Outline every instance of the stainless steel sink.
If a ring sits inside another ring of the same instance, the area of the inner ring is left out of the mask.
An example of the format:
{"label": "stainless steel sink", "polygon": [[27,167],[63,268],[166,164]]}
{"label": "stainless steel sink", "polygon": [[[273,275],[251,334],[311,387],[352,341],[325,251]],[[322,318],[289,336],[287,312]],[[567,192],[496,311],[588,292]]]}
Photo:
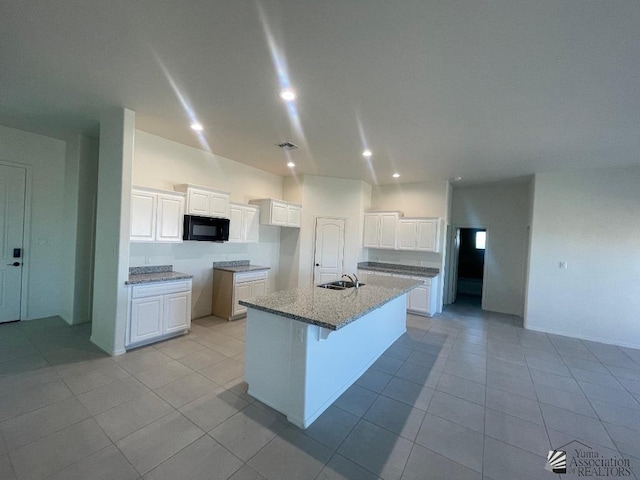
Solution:
{"label": "stainless steel sink", "polygon": [[[349,288],[353,288],[357,286],[354,282],[342,280],[338,280],[336,281],[330,282],[323,284],[318,285],[318,287],[336,290],[343,290]],[[358,284],[359,287],[365,285],[363,282]]]}

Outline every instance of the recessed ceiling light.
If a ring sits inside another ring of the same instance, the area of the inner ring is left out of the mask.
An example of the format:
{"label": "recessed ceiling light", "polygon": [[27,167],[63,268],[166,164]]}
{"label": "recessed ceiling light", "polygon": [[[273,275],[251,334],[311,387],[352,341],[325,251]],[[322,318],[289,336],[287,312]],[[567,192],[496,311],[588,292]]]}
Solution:
{"label": "recessed ceiling light", "polygon": [[365,149],[362,153],[363,156],[367,158],[369,158],[373,155],[372,154],[371,150],[367,149]]}
{"label": "recessed ceiling light", "polygon": [[283,100],[288,101],[292,101],[296,99],[296,93],[293,89],[289,88],[287,88],[280,91],[280,96]]}
{"label": "recessed ceiling light", "polygon": [[395,173],[391,176],[393,176],[393,178],[399,178],[400,176],[400,174],[399,173]]}
{"label": "recessed ceiling light", "polygon": [[194,130],[199,132],[204,130],[203,125],[197,122],[193,122],[190,126],[190,128]]}
{"label": "recessed ceiling light", "polygon": [[287,165],[290,169],[291,168],[295,167],[295,163],[293,162],[288,162]]}

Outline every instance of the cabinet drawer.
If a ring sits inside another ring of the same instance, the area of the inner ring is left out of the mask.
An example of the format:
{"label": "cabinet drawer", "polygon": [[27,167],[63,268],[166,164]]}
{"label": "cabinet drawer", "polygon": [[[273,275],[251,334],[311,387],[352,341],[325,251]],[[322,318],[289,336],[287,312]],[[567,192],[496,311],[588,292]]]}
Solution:
{"label": "cabinet drawer", "polygon": [[255,272],[251,272],[235,273],[235,283],[243,283],[258,280],[263,280],[267,278],[267,271],[259,271]]}
{"label": "cabinet drawer", "polygon": [[144,285],[133,285],[131,297],[133,299],[175,293],[190,291],[191,287],[191,281],[173,281],[169,282],[162,282]]}

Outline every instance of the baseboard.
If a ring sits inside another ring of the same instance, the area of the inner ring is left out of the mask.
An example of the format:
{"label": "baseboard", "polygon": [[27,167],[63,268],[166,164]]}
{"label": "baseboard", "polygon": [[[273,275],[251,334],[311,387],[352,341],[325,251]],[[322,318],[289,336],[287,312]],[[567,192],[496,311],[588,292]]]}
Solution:
{"label": "baseboard", "polygon": [[591,337],[582,335],[578,335],[562,331],[554,330],[548,330],[529,326],[525,326],[525,329],[542,333],[545,333],[572,338],[576,338],[582,340],[589,341],[611,345],[635,349],[640,349],[640,345],[628,344],[617,342],[604,340],[600,337]]}

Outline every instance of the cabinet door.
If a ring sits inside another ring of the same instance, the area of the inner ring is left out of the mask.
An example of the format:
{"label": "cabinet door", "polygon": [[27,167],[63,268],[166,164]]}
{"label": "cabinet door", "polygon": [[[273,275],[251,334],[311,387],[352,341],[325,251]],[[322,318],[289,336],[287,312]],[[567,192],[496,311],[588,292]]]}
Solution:
{"label": "cabinet door", "polygon": [[131,208],[131,225],[130,240],[138,242],[152,242],[155,238],[156,222],[157,194],[139,191],[132,191]]}
{"label": "cabinet door", "polygon": [[398,250],[416,250],[416,220],[408,220],[398,219],[398,227],[397,246]]}
{"label": "cabinet door", "polygon": [[233,314],[234,316],[246,312],[247,308],[237,303],[241,300],[247,300],[252,298],[252,287],[251,282],[246,282],[234,285],[234,295]]}
{"label": "cabinet door", "polygon": [[156,237],[156,242],[182,242],[183,215],[184,207],[184,199],[180,197],[158,195],[157,212]]}
{"label": "cabinet door", "polygon": [[163,333],[170,333],[178,331],[182,331],[188,329],[190,325],[190,306],[191,292],[183,292],[166,295],[163,297],[164,301],[163,309],[164,329]]}
{"label": "cabinet door", "polygon": [[259,216],[258,209],[249,207],[244,210],[244,225],[245,241],[249,243],[259,243]]}
{"label": "cabinet door", "polygon": [[227,195],[220,194],[216,193],[210,193],[209,215],[217,217],[229,218],[229,199]]}
{"label": "cabinet door", "polygon": [[429,313],[430,299],[430,287],[423,284],[415,288],[408,293],[408,310],[427,314]]}
{"label": "cabinet door", "polygon": [[206,191],[190,188],[188,190],[187,206],[188,214],[207,216],[210,214],[210,193]]}
{"label": "cabinet door", "polygon": [[364,226],[363,247],[379,247],[379,242],[380,216],[376,214],[364,214]]}
{"label": "cabinet door", "polygon": [[238,206],[234,205],[229,205],[229,216],[230,220],[229,231],[229,242],[240,242],[244,241],[244,224],[243,226],[244,211],[243,207]]}
{"label": "cabinet door", "polygon": [[262,296],[266,294],[266,281],[264,280],[257,280],[252,282],[251,283],[251,298],[256,298],[254,297]]}
{"label": "cabinet door", "polygon": [[287,205],[282,203],[272,202],[271,207],[271,224],[273,225],[286,226],[288,221],[288,210]]}
{"label": "cabinet door", "polygon": [[397,229],[398,215],[394,213],[382,213],[380,216],[380,235],[379,248],[394,249],[396,248]]}
{"label": "cabinet door", "polygon": [[416,246],[417,250],[437,252],[438,250],[438,235],[439,231],[438,224],[438,220],[432,220],[418,221],[417,225]]}
{"label": "cabinet door", "polygon": [[136,343],[159,336],[163,333],[163,296],[154,296],[145,298],[133,299],[131,302],[131,314],[130,337],[129,343]]}
{"label": "cabinet door", "polygon": [[293,206],[288,206],[288,213],[287,226],[292,227],[300,227],[301,223],[301,208]]}

